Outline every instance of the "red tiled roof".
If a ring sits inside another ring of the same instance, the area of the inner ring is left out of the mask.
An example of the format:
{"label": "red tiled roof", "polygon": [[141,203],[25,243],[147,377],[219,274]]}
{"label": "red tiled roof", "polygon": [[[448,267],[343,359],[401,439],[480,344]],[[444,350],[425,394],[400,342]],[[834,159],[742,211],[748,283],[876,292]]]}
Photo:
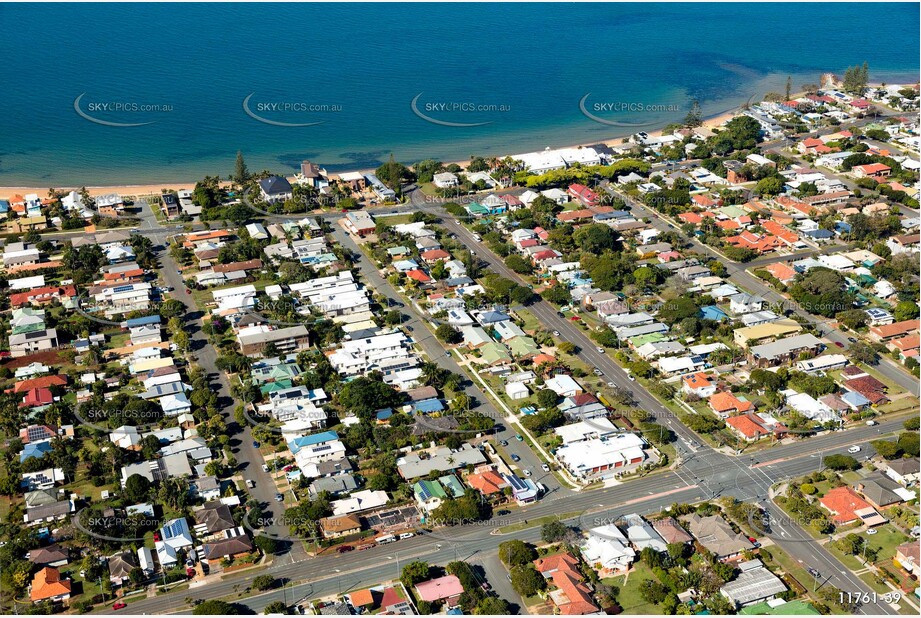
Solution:
{"label": "red tiled roof", "polygon": [[768,232],[776,236],[788,244],[793,244],[799,240],[799,236],[793,232],[776,222],[770,220],[762,222],[762,227]]}
{"label": "red tiled roof", "polygon": [[720,413],[724,413],[733,411],[744,412],[753,408],[753,403],[746,401],[740,401],[732,392],[721,391],[711,396],[707,401],[713,410]]}
{"label": "red tiled roof", "polygon": [[697,204],[703,207],[709,207],[715,205],[716,203],[715,201],[706,195],[700,194],[693,196],[692,200]]}
{"label": "red tiled roof", "polygon": [[47,388],[53,386],[61,386],[66,385],[68,381],[66,376],[56,375],[48,375],[24,380],[16,382],[13,391],[18,393],[37,388]]}
{"label": "red tiled roof", "polygon": [[764,268],[775,277],[782,282],[791,281],[796,275],[796,271],[792,268],[782,263],[772,263]]}
{"label": "red tiled roof", "polygon": [[22,404],[27,407],[31,407],[50,404],[53,400],[53,396],[50,390],[46,388],[34,388],[27,391]]}
{"label": "red tiled roof", "polygon": [[687,386],[692,389],[705,388],[712,385],[708,375],[702,372],[698,372],[684,377],[684,381]]}
{"label": "red tiled roof", "polygon": [[431,281],[431,279],[426,273],[421,270],[417,269],[413,269],[405,273],[407,277],[421,283],[426,283]]}
{"label": "red tiled roof", "polygon": [[32,601],[40,601],[60,596],[70,595],[71,591],[71,582],[68,580],[62,580],[58,569],[53,567],[45,567],[36,573],[32,581],[30,596]]}
{"label": "red tiled roof", "polygon": [[921,328],[921,320],[916,319],[897,322],[887,325],[878,326],[869,328],[872,333],[882,338],[891,338],[903,334],[908,334],[917,331]]}
{"label": "red tiled roof", "polygon": [[432,261],[448,259],[450,258],[450,254],[446,251],[442,249],[434,249],[420,253],[420,257],[427,262]]}
{"label": "red tiled roof", "polygon": [[552,259],[558,257],[559,255],[555,250],[549,249],[535,253],[531,258],[536,262],[545,261],[543,260]]}
{"label": "red tiled roof", "polygon": [[873,163],[857,166],[853,169],[857,169],[868,175],[876,174],[881,172],[891,170],[889,166],[879,163]]}
{"label": "red tiled roof", "polygon": [[820,499],[820,503],[827,509],[833,513],[833,521],[838,524],[845,524],[858,518],[855,512],[872,506],[868,503],[849,487],[843,486],[831,490]]}
{"label": "red tiled roof", "polygon": [[595,213],[588,209],[581,209],[579,210],[568,211],[557,214],[557,219],[560,221],[573,221],[583,219],[589,219],[593,217]]}
{"label": "red tiled roof", "polygon": [[33,289],[26,292],[17,293],[10,296],[10,303],[12,307],[17,307],[31,302],[34,300],[40,302],[48,302],[56,298],[65,297],[71,298],[76,296],[76,291],[75,287],[71,285],[65,286],[47,286]]}
{"label": "red tiled roof", "polygon": [[764,427],[755,422],[752,418],[747,415],[739,415],[726,419],[726,424],[734,428],[748,438],[753,438],[768,435],[770,432]]}
{"label": "red tiled roof", "polygon": [[483,472],[469,475],[466,482],[472,487],[485,495],[491,495],[500,492],[507,484],[501,476],[492,470],[488,470]]}

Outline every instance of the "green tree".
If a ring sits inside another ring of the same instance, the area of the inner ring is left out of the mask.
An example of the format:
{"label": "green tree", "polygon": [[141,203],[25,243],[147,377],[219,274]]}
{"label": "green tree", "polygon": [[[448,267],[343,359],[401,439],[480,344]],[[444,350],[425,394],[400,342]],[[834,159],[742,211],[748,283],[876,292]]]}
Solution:
{"label": "green tree", "polygon": [[914,301],[900,301],[893,310],[893,315],[896,321],[902,321],[914,319],[919,317],[919,307]]}
{"label": "green tree", "polygon": [[259,591],[266,591],[276,586],[276,580],[272,575],[263,574],[255,577],[252,582],[252,586]]}
{"label": "green tree", "polygon": [[281,601],[275,601],[265,606],[263,613],[264,615],[281,614],[289,614],[290,612],[289,608]]}
{"label": "green tree", "polygon": [[850,456],[841,454],[834,454],[823,457],[823,464],[830,469],[836,471],[853,470],[857,470],[860,466],[859,462],[854,458]]}
{"label": "green tree", "polygon": [[192,612],[195,615],[239,615],[236,605],[217,599],[211,599],[202,602],[195,607]]}
{"label": "green tree", "polygon": [[542,575],[538,573],[532,564],[526,564],[513,567],[510,572],[512,586],[518,593],[524,597],[530,597],[535,595],[542,590],[546,588],[546,581]]}
{"label": "green tree", "polygon": [[541,530],[541,537],[544,542],[551,543],[555,543],[564,539],[569,532],[569,528],[565,524],[558,520],[543,523]]}
{"label": "green tree", "polygon": [[533,271],[533,267],[529,261],[517,254],[511,254],[505,260],[505,264],[516,273],[530,275]]}
{"label": "green tree", "polygon": [[242,185],[246,183],[250,178],[250,174],[246,165],[242,152],[238,150],[236,157],[234,174],[233,178],[236,183]]}
{"label": "green tree", "polygon": [[449,344],[454,344],[459,343],[462,339],[461,333],[448,324],[440,324],[436,329],[435,333],[436,337],[442,341]]}
{"label": "green tree", "polygon": [[856,342],[851,345],[848,351],[850,359],[855,363],[859,363],[875,365],[879,359],[878,355],[875,349],[866,343],[860,342]]}
{"label": "green tree", "polygon": [[411,588],[420,582],[425,581],[429,578],[430,566],[428,563],[421,561],[414,561],[403,566],[401,574],[401,581],[407,588]]}
{"label": "green tree", "polygon": [[897,442],[884,440],[876,440],[871,443],[876,452],[886,460],[892,460],[897,459],[902,456],[902,451]]}
{"label": "green tree", "polygon": [[518,539],[501,542],[498,546],[498,552],[500,559],[507,567],[511,567],[523,565],[530,563],[537,558],[537,553],[533,546]]}
{"label": "green tree", "polygon": [[132,474],[125,482],[125,494],[127,499],[133,503],[139,503],[144,502],[148,499],[148,495],[150,490],[150,481],[145,477],[138,474]]}

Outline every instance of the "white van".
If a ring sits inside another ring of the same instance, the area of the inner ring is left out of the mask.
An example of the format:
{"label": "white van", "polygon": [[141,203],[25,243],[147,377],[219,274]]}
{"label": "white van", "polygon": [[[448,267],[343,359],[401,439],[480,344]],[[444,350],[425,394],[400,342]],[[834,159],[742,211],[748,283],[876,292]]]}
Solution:
{"label": "white van", "polygon": [[375,542],[380,545],[394,542],[398,540],[396,536],[392,534],[388,534],[375,538]]}

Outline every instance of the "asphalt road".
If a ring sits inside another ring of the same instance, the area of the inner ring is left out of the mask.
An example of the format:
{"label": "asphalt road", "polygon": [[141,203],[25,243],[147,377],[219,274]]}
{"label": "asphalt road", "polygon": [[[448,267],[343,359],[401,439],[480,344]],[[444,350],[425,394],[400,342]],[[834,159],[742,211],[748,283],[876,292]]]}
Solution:
{"label": "asphalt road", "polygon": [[[190,348],[196,361],[209,377],[212,388],[218,397],[218,405],[228,427],[237,427],[238,431],[234,433],[230,444],[243,478],[254,480],[255,486],[247,490],[251,497],[262,503],[265,517],[272,521],[280,522],[284,507],[275,501],[276,487],[270,475],[262,470],[262,466],[265,460],[258,448],[254,447],[250,425],[239,426],[234,419],[234,408],[237,403],[232,395],[226,373],[216,368],[217,350],[208,340],[202,329],[203,312],[196,306],[186,288],[177,264],[170,255],[163,237],[167,232],[162,230],[150,235],[154,244],[163,247],[156,253],[161,266],[160,273],[167,285],[175,289],[171,296],[184,304],[186,309],[185,329],[190,337]],[[306,553],[302,543],[281,543],[276,561],[292,561],[305,557]],[[149,205],[143,201],[138,204],[141,209],[141,217],[145,224],[155,228],[157,224]],[[276,537],[286,538],[291,535],[286,526],[277,523],[266,528],[269,534]]]}

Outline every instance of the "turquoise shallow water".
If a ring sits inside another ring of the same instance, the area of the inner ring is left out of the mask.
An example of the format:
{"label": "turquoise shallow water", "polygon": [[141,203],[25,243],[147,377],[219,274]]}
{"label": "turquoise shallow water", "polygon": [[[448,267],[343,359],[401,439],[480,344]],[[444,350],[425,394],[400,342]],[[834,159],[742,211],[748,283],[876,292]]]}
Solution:
{"label": "turquoise shallow water", "polygon": [[[87,185],[184,180],[231,172],[236,151],[243,150],[250,168],[290,172],[306,157],[335,170],[371,167],[393,154],[407,163],[423,158],[462,159],[474,154],[503,154],[610,138],[636,130],[598,123],[581,114],[579,104],[604,119],[653,127],[683,117],[695,97],[708,115],[719,113],[769,89],[782,90],[788,74],[796,87],[828,71],[841,73],[848,65],[869,61],[873,81],[918,81],[919,14],[914,4],[443,4],[162,4],[0,5],[3,99],[0,139],[0,184]],[[82,113],[104,122],[149,124],[130,127],[96,124],[76,113],[74,101]],[[421,113],[439,122],[486,125],[458,127],[429,122],[413,113],[412,100]],[[146,105],[160,106],[159,111],[134,109]]]}

